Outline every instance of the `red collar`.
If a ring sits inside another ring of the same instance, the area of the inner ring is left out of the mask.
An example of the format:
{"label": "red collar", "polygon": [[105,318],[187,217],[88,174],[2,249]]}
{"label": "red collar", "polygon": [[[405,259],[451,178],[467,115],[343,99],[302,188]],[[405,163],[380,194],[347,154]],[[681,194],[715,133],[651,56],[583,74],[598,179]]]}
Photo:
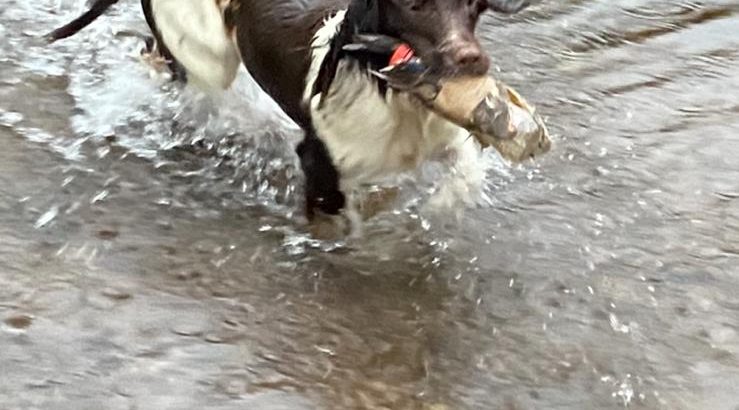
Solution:
{"label": "red collar", "polygon": [[403,43],[397,46],[390,58],[389,62],[389,66],[393,66],[407,62],[414,57],[414,53],[411,47],[407,43]]}

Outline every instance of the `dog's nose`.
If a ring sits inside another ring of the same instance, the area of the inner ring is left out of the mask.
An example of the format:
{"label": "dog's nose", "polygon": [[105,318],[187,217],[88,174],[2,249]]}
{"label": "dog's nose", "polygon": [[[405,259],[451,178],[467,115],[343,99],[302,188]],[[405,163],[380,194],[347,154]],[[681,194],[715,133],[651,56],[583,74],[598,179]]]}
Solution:
{"label": "dog's nose", "polygon": [[460,46],[455,50],[453,58],[456,66],[463,72],[469,74],[482,75],[486,74],[489,68],[490,64],[489,58],[483,52],[476,44],[469,43]]}
{"label": "dog's nose", "polygon": [[473,65],[478,64],[482,57],[482,54],[478,48],[470,46],[463,46],[456,51],[455,56],[455,63],[460,66],[469,66]]}

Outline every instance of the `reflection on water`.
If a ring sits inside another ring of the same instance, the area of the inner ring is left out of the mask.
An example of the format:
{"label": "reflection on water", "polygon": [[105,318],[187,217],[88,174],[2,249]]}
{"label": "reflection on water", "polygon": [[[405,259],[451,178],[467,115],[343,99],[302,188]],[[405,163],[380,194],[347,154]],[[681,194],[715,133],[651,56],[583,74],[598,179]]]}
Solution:
{"label": "reflection on water", "polygon": [[397,208],[370,221],[364,238],[347,244],[314,241],[306,234],[298,213],[299,175],[292,152],[297,131],[245,77],[227,95],[208,99],[164,81],[137,60],[143,26],[136,2],[122,2],[111,17],[66,42],[47,48],[36,37],[82,9],[84,1],[7,2],[0,14],[0,196],[0,400],[7,409],[187,408],[330,409],[737,409],[739,377],[739,271],[739,139],[739,5],[734,1],[547,1],[515,17],[490,17],[479,31],[503,77],[541,108],[557,138],[556,149],[537,164],[508,168],[490,153],[489,207],[468,210],[461,220],[424,215],[416,210],[424,190],[405,187]]}

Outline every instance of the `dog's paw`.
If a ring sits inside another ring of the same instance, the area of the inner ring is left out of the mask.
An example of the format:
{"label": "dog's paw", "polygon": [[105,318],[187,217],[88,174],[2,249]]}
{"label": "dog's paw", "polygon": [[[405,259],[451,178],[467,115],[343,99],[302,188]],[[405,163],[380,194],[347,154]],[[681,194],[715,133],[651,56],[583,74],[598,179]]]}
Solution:
{"label": "dog's paw", "polygon": [[329,190],[321,192],[310,192],[314,190],[309,189],[309,192],[306,196],[306,205],[309,218],[315,215],[316,210],[319,210],[325,214],[330,215],[338,215],[342,209],[346,206],[346,197],[341,191],[335,190]]}
{"label": "dog's paw", "polygon": [[311,237],[314,239],[325,241],[333,241],[340,240],[346,237],[347,223],[345,219],[340,215],[328,215],[321,212],[315,212],[309,221],[307,227]]}
{"label": "dog's paw", "polygon": [[323,142],[313,135],[309,133],[296,149],[305,178],[306,211],[309,219],[314,215],[316,209],[330,215],[336,215],[347,205],[346,197],[339,188],[339,175]]}

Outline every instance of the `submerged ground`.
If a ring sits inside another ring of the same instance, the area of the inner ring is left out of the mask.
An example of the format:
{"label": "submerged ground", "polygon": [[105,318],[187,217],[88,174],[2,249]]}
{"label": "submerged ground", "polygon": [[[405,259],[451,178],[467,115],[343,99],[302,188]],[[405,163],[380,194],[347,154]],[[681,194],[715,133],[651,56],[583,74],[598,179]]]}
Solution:
{"label": "submerged ground", "polygon": [[736,1],[600,0],[547,1],[513,18],[487,18],[479,32],[500,70],[500,78],[516,87],[543,111],[556,138],[554,151],[534,164],[510,168],[489,152],[489,206],[467,210],[461,220],[425,214],[420,200],[433,185],[432,168],[416,188],[406,185],[396,209],[370,221],[365,238],[346,244],[313,241],[305,234],[296,203],[299,180],[291,150],[296,133],[245,77],[225,96],[212,102],[151,75],[137,59],[144,27],[136,2],[122,2],[111,16],[70,41],[47,47],[37,37],[81,10],[83,1],[4,1],[0,14],[0,409],[618,409],[739,409],[739,76],[739,5]]}

